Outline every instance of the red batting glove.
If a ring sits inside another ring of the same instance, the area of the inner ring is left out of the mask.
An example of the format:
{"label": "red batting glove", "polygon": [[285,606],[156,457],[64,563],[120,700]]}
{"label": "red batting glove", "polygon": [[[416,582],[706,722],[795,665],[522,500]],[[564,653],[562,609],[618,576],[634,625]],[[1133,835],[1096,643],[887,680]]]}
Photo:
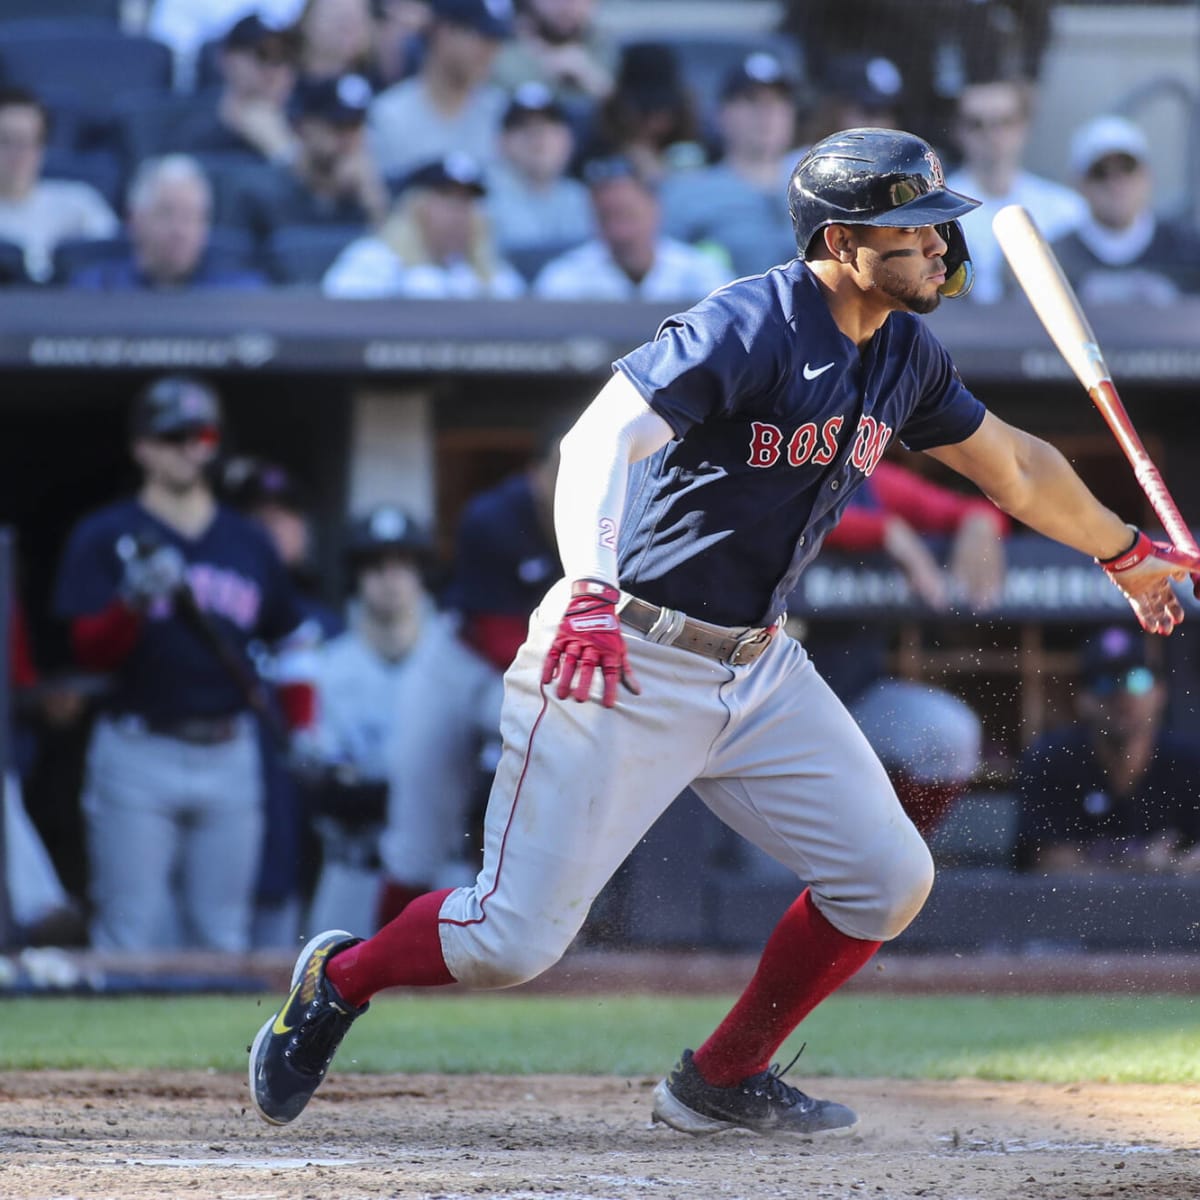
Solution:
{"label": "red batting glove", "polygon": [[1148,632],[1166,635],[1185,618],[1182,605],[1170,585],[1171,580],[1186,581],[1200,571],[1200,560],[1170,543],[1152,541],[1144,532],[1132,527],[1135,537],[1132,546],[1120,555],[1108,560],[1096,560],[1116,586],[1124,593],[1141,625]]}
{"label": "red batting glove", "polygon": [[588,700],[595,669],[599,666],[604,678],[603,705],[610,708],[616,704],[618,680],[633,694],[640,694],[641,688],[629,663],[616,609],[620,594],[616,588],[600,581],[585,579],[572,583],[572,596],[546,658],[541,683],[548,684],[557,676],[556,696],[560,699],[572,697],[580,703]]}

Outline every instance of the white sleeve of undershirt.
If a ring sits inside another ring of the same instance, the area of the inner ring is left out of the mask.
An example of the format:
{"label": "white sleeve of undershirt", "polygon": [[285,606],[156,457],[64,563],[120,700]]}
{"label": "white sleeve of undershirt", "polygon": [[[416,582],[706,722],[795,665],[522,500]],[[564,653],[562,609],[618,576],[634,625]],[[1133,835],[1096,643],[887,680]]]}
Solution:
{"label": "white sleeve of undershirt", "polygon": [[567,580],[588,578],[618,585],[617,544],[623,512],[630,464],[654,453],[675,436],[669,424],[650,407],[620,371],[615,373],[561,442],[561,456],[555,489],[554,520],[559,551]]}

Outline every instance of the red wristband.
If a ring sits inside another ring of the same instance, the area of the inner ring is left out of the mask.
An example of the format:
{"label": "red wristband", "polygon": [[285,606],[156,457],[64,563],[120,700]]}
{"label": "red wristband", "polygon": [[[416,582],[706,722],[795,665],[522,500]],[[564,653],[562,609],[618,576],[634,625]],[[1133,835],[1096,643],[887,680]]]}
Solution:
{"label": "red wristband", "polygon": [[1110,573],[1122,572],[1136,566],[1155,553],[1153,542],[1145,533],[1135,526],[1130,526],[1134,533],[1134,540],[1129,547],[1118,555],[1108,559],[1095,559],[1096,563]]}

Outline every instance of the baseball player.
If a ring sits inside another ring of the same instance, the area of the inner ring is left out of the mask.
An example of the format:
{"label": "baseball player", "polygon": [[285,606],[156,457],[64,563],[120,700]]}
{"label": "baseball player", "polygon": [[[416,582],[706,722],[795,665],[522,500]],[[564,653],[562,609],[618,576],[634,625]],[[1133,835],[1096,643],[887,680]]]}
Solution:
{"label": "baseball player", "polygon": [[356,591],[351,629],[326,644],[317,655],[315,753],[324,767],[312,788],[324,860],[310,912],[311,929],[342,923],[370,930],[399,913],[408,901],[447,881],[469,878],[475,873],[466,836],[479,742],[499,723],[501,676],[460,641],[450,617],[435,610],[422,582],[434,548],[428,534],[408,513],[384,504],[352,522],[346,542],[346,555]]}
{"label": "baseball player", "polygon": [[69,537],[56,585],[55,609],[68,623],[76,656],[87,669],[112,672],[114,681],[89,745],[84,796],[93,907],[92,944],[102,949],[147,950],[179,943],[236,952],[246,950],[263,828],[260,763],[247,692],[214,644],[214,635],[239,662],[252,638],[275,641],[302,624],[284,569],[265,533],[216,501],[204,473],[218,449],[221,417],[217,395],[207,383],[185,375],[156,378],[141,391],[132,407],[131,450],[144,475],[139,493],[86,516]]}
{"label": "baseball player", "polygon": [[445,598],[447,606],[461,613],[463,640],[501,671],[509,667],[527,632],[529,617],[550,585],[563,574],[554,538],[553,500],[559,457],[558,443],[577,417],[577,411],[569,421],[561,412],[546,421],[538,435],[532,460],[521,470],[471,498],[463,512],[458,528],[454,559],[455,570]]}
{"label": "baseball player", "polygon": [[505,679],[504,752],[489,801],[483,867],[474,886],[426,894],[366,942],[337,929],[316,936],[299,956],[289,997],[257,1035],[250,1056],[250,1089],[259,1114],[278,1125],[295,1119],[318,1086],[346,1029],[383,987],[460,983],[473,988],[504,988],[535,977],[563,955],[603,885],[664,809],[688,784],[722,820],[808,883],[772,931],[752,980],[715,1031],[676,1065],[654,1090],[654,1119],[695,1135],[731,1128],[806,1135],[852,1128],[857,1115],[841,1103],[809,1097],[768,1064],[797,1024],[915,918],[932,886],[933,862],[868,742],[797,641],[781,633],[785,597],[893,436],[963,474],[1012,517],[1097,559],[1150,632],[1168,634],[1184,614],[1170,583],[1200,563],[1150,539],[1097,501],[1057,450],[996,418],[966,389],[945,350],[918,316],[965,289],[971,267],[957,220],[977,203],[946,188],[940,159],[925,141],[904,132],[857,128],[823,139],[797,163],[788,185],[799,258],[722,288],[663,324],[654,338],[617,362],[611,378],[562,443],[554,519],[566,577],[550,588]]}

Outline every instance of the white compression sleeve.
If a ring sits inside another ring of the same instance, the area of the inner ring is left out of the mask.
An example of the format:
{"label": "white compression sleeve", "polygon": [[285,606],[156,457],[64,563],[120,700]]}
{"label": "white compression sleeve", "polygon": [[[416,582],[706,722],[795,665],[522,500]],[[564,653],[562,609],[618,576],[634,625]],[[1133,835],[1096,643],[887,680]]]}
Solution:
{"label": "white compression sleeve", "polygon": [[567,581],[588,578],[618,584],[617,544],[630,464],[654,453],[675,436],[665,420],[654,412],[622,373],[616,372],[562,440],[554,503],[554,518],[557,541]]}

